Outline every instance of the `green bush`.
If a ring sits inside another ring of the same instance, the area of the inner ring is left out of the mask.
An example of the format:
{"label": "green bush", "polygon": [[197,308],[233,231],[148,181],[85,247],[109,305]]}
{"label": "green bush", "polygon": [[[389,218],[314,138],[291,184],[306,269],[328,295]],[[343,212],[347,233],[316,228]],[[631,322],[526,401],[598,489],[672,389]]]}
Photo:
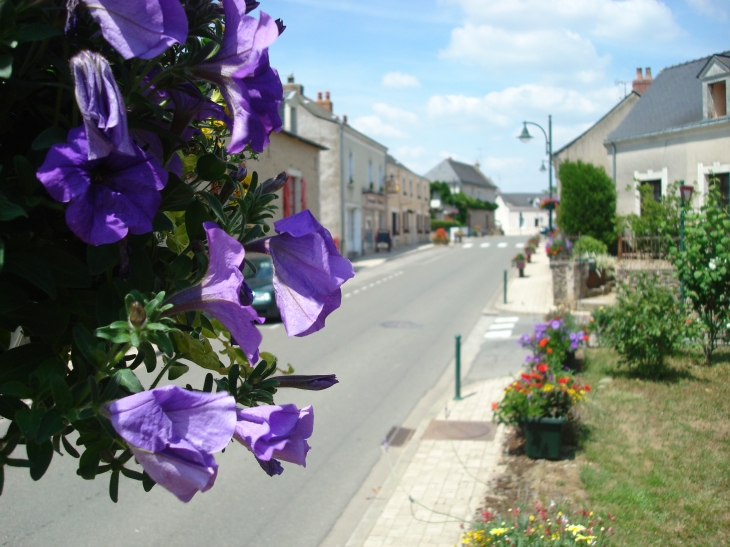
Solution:
{"label": "green bush", "polygon": [[589,235],[581,235],[575,246],[577,251],[579,250],[580,254],[591,252],[597,254],[606,254],[608,250],[607,245],[603,242]]}
{"label": "green bush", "polygon": [[617,303],[608,314],[604,309],[601,314],[594,314],[594,323],[598,321],[603,332],[603,337],[621,356],[622,363],[639,375],[653,378],[660,377],[665,371],[665,359],[675,354],[684,337],[685,317],[674,291],[659,284],[653,277],[644,275],[635,277],[636,287],[625,285],[620,286]]}
{"label": "green bush", "polygon": [[430,219],[431,229],[432,232],[442,228],[448,231],[448,229],[452,227],[457,227],[461,225],[453,220],[448,220]]}
{"label": "green bush", "polygon": [[561,201],[558,209],[558,224],[566,234],[585,234],[597,239],[610,246],[615,242],[614,217],[616,206],[616,191],[613,181],[606,173],[604,169],[579,160],[578,162],[566,161],[560,166],[559,175],[561,183]]}

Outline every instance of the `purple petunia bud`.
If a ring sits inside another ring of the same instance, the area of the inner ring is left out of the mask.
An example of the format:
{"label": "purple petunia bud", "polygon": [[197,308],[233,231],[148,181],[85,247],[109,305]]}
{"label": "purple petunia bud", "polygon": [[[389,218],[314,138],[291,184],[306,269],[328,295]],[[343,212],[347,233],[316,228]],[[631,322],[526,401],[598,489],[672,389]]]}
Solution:
{"label": "purple petunia bud", "polygon": [[284,470],[281,464],[278,460],[272,458],[272,459],[268,461],[264,461],[257,459],[257,461],[263,470],[271,477],[282,474]]}
{"label": "purple petunia bud", "polygon": [[70,59],[70,67],[74,79],[76,100],[84,122],[88,144],[88,159],[93,160],[103,158],[113,152],[134,157],[135,151],[128,132],[126,110],[124,101],[109,64],[103,56],[94,52],[83,50]]}
{"label": "purple petunia bud", "polygon": [[279,382],[278,388],[293,388],[307,390],[323,390],[332,386],[338,382],[336,375],[332,374],[326,375],[296,375],[278,376],[270,378]]}
{"label": "purple petunia bud", "polygon": [[136,301],[130,305],[129,316],[129,320],[133,327],[139,328],[143,326],[147,319],[147,315],[145,310],[142,304]]}
{"label": "purple petunia bud", "polygon": [[268,179],[262,183],[261,188],[262,194],[271,194],[276,192],[282,188],[286,183],[288,176],[286,172],[282,172],[275,177]]}
{"label": "purple petunia bud", "polygon": [[280,19],[276,19],[275,22],[277,26],[279,35],[281,35],[284,31],[286,28],[286,27],[283,22],[283,20],[279,18]]}
{"label": "purple petunia bud", "polygon": [[255,0],[245,0],[245,15],[256,9],[260,4],[261,3]]}

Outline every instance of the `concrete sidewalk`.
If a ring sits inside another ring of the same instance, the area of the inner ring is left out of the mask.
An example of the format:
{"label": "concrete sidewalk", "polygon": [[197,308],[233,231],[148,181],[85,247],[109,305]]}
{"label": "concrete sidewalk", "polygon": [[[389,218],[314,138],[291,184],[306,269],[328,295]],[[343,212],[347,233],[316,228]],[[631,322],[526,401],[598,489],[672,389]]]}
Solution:
{"label": "concrete sidewalk", "polygon": [[[453,361],[435,389],[439,396],[424,397],[427,408],[413,411],[419,416],[412,436],[403,448],[382,447],[390,471],[381,489],[375,491],[357,527],[344,547],[409,547],[413,546],[452,547],[458,543],[462,531],[461,524],[470,522],[481,503],[501,453],[505,429],[492,423],[492,403],[500,400],[504,388],[512,379],[508,377],[487,380],[462,386],[462,400],[454,401]],[[484,314],[462,345],[462,378],[466,378],[484,340],[486,331],[494,321],[497,310],[510,313],[531,314],[546,314],[552,307],[552,284],[548,258],[542,249],[526,269],[527,278],[513,276],[508,283],[508,303],[504,306],[500,293],[497,304],[491,303],[484,309]]]}

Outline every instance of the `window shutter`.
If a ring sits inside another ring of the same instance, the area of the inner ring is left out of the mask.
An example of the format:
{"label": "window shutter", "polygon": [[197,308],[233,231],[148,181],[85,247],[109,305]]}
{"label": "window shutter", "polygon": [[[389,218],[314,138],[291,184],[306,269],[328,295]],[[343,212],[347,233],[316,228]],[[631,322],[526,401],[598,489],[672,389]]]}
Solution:
{"label": "window shutter", "polygon": [[306,195],[306,180],[303,176],[301,179],[301,209],[302,211],[306,209],[307,208]]}
{"label": "window shutter", "polygon": [[292,198],[291,177],[287,176],[286,182],[283,188],[283,217],[291,216],[293,207]]}

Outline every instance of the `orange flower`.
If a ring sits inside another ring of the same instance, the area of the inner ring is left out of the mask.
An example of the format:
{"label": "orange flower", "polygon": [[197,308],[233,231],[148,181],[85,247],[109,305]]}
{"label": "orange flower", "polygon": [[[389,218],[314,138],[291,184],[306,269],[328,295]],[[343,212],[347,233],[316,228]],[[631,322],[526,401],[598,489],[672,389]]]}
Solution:
{"label": "orange flower", "polygon": [[548,344],[549,340],[549,338],[544,338],[539,342],[539,346],[542,348],[543,348]]}
{"label": "orange flower", "polygon": [[491,405],[491,407],[493,411],[498,409],[499,405],[500,404],[496,402],[492,402]]}
{"label": "orange flower", "polygon": [[547,364],[539,364],[534,368],[543,374],[547,372],[549,368]]}
{"label": "orange flower", "polygon": [[584,334],[583,339],[584,341],[588,341],[589,340],[589,336],[588,334]]}
{"label": "orange flower", "polygon": [[549,355],[553,353],[553,352],[552,348],[547,348],[547,354]]}
{"label": "orange flower", "polygon": [[567,377],[563,377],[558,379],[558,383],[564,385],[568,383],[570,379]]}

